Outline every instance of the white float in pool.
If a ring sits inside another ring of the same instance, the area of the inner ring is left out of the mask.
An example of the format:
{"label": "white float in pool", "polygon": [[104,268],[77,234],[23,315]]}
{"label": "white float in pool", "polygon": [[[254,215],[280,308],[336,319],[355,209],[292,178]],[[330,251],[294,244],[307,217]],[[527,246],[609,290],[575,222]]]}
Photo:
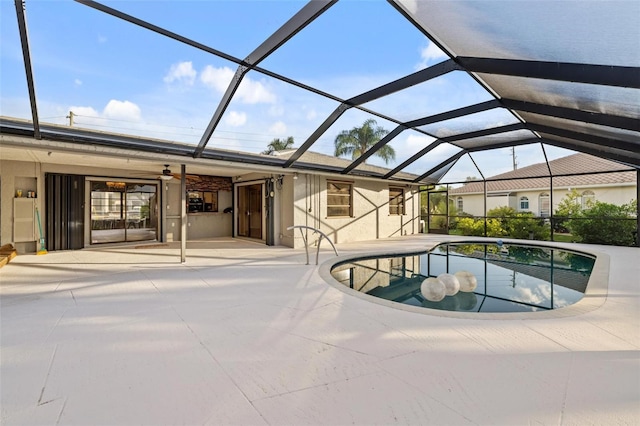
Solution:
{"label": "white float in pool", "polygon": [[438,279],[433,277],[425,278],[420,287],[422,295],[429,301],[436,302],[443,300],[446,295],[446,289],[444,283]]}
{"label": "white float in pool", "polygon": [[442,281],[445,286],[445,291],[447,296],[452,296],[456,294],[460,289],[460,283],[457,277],[454,275],[446,273],[441,273],[437,278]]}
{"label": "white float in pool", "polygon": [[457,271],[454,275],[458,279],[460,286],[460,291],[465,292],[473,292],[477,287],[477,279],[471,272],[467,271]]}

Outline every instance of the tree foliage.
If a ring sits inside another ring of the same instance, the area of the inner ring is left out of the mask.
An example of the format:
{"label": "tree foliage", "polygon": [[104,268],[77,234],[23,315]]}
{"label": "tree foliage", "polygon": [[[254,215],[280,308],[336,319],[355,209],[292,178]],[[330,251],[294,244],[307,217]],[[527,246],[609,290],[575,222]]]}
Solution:
{"label": "tree foliage", "polygon": [[[479,219],[467,217],[462,217],[457,220],[456,228],[462,235],[471,236],[485,236],[485,223],[484,219]],[[490,218],[487,218],[486,222],[487,236],[502,236],[502,229],[499,220]]]}
{"label": "tree foliage", "polygon": [[601,244],[625,246],[631,246],[635,244],[633,231],[637,231],[636,217],[637,211],[637,199],[628,204],[618,205],[596,201],[591,208],[581,211],[570,220],[567,225],[573,235],[578,237],[584,243]]}
{"label": "tree foliage", "polygon": [[[358,158],[390,132],[381,127],[376,125],[375,119],[367,119],[361,127],[355,127],[350,130],[345,130],[339,133],[335,140],[335,157],[346,156],[350,156],[354,160]],[[395,159],[395,151],[390,145],[385,145],[374,154],[384,160],[386,164]]]}
{"label": "tree foliage", "polygon": [[[550,231],[549,226],[544,219],[534,217],[533,213],[529,212],[518,212],[510,207],[497,207],[487,212],[486,227],[486,236],[495,237],[506,237],[520,239],[549,240],[550,236]],[[462,217],[457,220],[456,228],[464,235],[477,236],[483,236],[485,227],[484,218],[470,218]]]}
{"label": "tree foliage", "polygon": [[[557,232],[569,232],[568,223],[569,219],[578,215],[579,215],[582,209],[581,202],[581,194],[576,189],[572,189],[560,202],[554,213],[554,230]],[[589,199],[590,207],[592,203]]]}
{"label": "tree foliage", "polygon": [[285,139],[281,139],[277,138],[273,139],[267,146],[266,150],[261,154],[272,155],[276,152],[292,148],[294,144],[294,139],[291,135]]}

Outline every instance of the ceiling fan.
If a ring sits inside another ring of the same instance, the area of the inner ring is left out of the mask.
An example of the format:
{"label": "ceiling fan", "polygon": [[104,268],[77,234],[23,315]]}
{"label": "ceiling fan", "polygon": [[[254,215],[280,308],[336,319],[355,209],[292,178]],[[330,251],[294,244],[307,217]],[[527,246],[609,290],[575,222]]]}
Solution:
{"label": "ceiling fan", "polygon": [[170,169],[168,167],[170,166],[167,164],[165,164],[165,168],[164,169],[159,177],[161,179],[167,181],[173,179],[174,176],[173,175]]}
{"label": "ceiling fan", "polygon": [[[179,173],[173,173],[169,168],[169,164],[164,164],[164,168],[159,174],[155,174],[152,172],[132,172],[131,175],[138,175],[143,176],[147,178],[158,179],[165,181],[169,181],[175,178],[180,179],[182,175]],[[195,174],[186,174],[186,179],[191,180],[200,180],[199,176]]]}

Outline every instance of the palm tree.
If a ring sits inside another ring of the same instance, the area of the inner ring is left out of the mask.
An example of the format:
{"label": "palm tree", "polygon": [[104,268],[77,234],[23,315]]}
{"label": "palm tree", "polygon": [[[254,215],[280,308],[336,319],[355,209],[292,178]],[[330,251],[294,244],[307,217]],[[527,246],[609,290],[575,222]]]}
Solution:
{"label": "palm tree", "polygon": [[280,151],[285,150],[291,148],[294,144],[294,139],[291,135],[286,139],[282,139],[276,138],[271,141],[267,146],[266,150],[262,152],[262,154],[271,155],[275,153],[276,151]]}
{"label": "palm tree", "polygon": [[[344,130],[335,138],[335,157],[349,155],[354,161],[389,133],[386,129],[376,125],[375,119],[367,119],[361,127],[355,127],[350,130]],[[395,151],[391,146],[385,145],[373,154],[378,156],[384,160],[386,164],[395,159]]]}

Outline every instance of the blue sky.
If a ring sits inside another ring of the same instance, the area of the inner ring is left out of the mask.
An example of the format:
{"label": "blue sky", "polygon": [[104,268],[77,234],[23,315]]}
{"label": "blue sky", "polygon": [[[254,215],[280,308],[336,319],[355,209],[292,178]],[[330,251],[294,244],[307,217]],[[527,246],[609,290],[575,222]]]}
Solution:
{"label": "blue sky", "polygon": [[[25,0],[40,121],[62,124],[68,123],[67,115],[73,110],[76,126],[191,143],[198,142],[236,69],[235,64],[71,1]],[[446,56],[386,2],[341,0],[259,65],[342,98],[349,98],[420,69],[445,60]],[[244,58],[306,3],[302,1],[108,1],[104,4],[239,58]],[[298,147],[337,106],[336,102],[255,72],[249,72],[207,146],[251,152],[261,152],[273,138],[293,136]],[[364,106],[404,121],[422,117],[490,99],[490,95],[463,73],[455,72]],[[13,0],[0,0],[0,115],[24,118],[31,117]],[[353,109],[346,112],[311,149],[332,155],[334,138],[339,132],[359,125],[371,115]],[[429,144],[434,139],[417,132],[407,130],[390,144],[396,151],[396,160],[387,167],[393,167]],[[455,147],[444,146],[406,170],[420,174],[457,151]],[[515,122],[513,116],[497,111],[467,120],[481,119],[487,127]],[[540,147],[518,147],[521,166],[542,161]],[[456,121],[427,129],[442,135],[464,131],[468,123]],[[451,179],[461,179],[478,173],[461,165]],[[496,152],[499,157],[507,169],[511,164],[510,153]],[[379,125],[391,131],[396,125],[376,117]],[[494,166],[487,176],[506,171]],[[382,165],[379,160],[371,159],[370,163]]]}

